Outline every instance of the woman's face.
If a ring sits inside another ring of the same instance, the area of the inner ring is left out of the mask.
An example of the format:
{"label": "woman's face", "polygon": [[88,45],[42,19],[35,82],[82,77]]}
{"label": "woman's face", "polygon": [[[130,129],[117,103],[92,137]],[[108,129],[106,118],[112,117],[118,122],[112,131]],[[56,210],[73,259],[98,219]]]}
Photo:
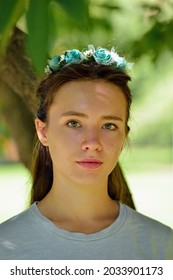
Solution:
{"label": "woman's face", "polygon": [[100,81],[72,81],[63,85],[57,92],[53,102],[49,109],[48,116],[46,124],[37,119],[36,125],[38,136],[43,145],[48,146],[52,160],[54,177],[60,180],[82,185],[91,185],[99,183],[107,182],[108,176],[114,168],[117,162],[123,146],[126,136],[126,101],[120,88],[111,83]]}

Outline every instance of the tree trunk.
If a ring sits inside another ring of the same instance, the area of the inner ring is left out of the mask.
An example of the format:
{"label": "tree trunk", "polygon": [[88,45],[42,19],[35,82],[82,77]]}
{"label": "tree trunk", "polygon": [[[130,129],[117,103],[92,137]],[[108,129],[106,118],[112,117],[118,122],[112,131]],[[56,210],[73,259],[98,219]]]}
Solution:
{"label": "tree trunk", "polygon": [[25,166],[29,169],[30,169],[31,163],[31,156],[33,148],[33,141],[35,133],[35,130],[33,118],[31,113],[26,106],[22,99],[17,95],[4,83],[3,83],[1,79],[0,84],[0,93],[1,107],[2,113],[4,117],[5,123],[9,131],[13,137],[17,145],[17,147],[20,159]]}
{"label": "tree trunk", "polygon": [[37,100],[35,94],[35,89],[37,85],[38,81],[32,67],[31,62],[28,57],[25,51],[25,34],[21,31],[19,29],[15,28],[7,49],[5,57],[1,58],[2,62],[0,68],[0,80],[7,84],[9,88],[21,98],[30,112],[34,114],[37,107]]}
{"label": "tree trunk", "polygon": [[[9,130],[16,141],[20,158],[23,164],[29,169],[30,169],[31,158],[33,146],[33,141],[35,133],[34,123],[34,119],[35,113],[37,109],[37,100],[35,94],[35,90],[38,83],[38,79],[34,73],[31,62],[25,52],[25,34],[21,31],[19,29],[15,28],[14,32],[11,38],[7,51],[0,68],[0,98],[2,106],[3,113],[6,124]],[[131,207],[135,208],[131,194],[121,168],[119,165],[119,171],[121,175],[121,182],[122,190],[120,194],[119,200]]]}

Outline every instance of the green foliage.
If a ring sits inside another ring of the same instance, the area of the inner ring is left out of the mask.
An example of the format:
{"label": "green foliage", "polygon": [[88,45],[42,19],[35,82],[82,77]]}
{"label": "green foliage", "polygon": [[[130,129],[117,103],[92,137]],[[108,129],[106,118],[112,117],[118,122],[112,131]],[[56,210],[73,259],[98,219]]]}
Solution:
{"label": "green foliage", "polygon": [[26,13],[26,26],[28,34],[27,39],[27,45],[26,45],[28,53],[32,60],[34,68],[38,74],[42,74],[43,70],[45,66],[48,55],[49,47],[52,41],[53,33],[51,29],[55,30],[54,29],[55,22],[52,13],[54,12],[51,8],[52,4],[57,3],[53,7],[58,10],[64,9],[69,16],[73,18],[78,25],[78,29],[80,25],[80,27],[87,30],[89,22],[89,14],[88,10],[89,0],[76,0],[72,1],[60,0],[0,0],[0,10],[2,15],[0,17],[0,31],[1,35],[0,44],[0,52],[1,56],[4,55],[7,46],[10,38],[10,34],[20,18],[22,16]]}
{"label": "green foliage", "polygon": [[161,147],[172,147],[172,127],[173,113],[172,106],[173,102],[172,87],[172,77],[173,61],[173,57],[172,53],[167,51],[161,54],[157,63],[153,64],[151,60],[146,56],[140,59],[136,65],[134,71],[134,75],[136,79],[133,84],[132,89],[133,94],[134,98],[133,106],[131,114],[131,124],[130,124],[132,132],[132,142],[137,145],[145,146],[150,145],[158,145]]}
{"label": "green foliage", "polygon": [[94,0],[7,0],[0,0],[0,9],[1,13],[0,20],[0,46],[1,56],[5,52],[11,33],[14,27],[18,22],[21,17],[26,15],[25,21],[26,25],[26,32],[28,32],[27,44],[27,48],[29,55],[38,74],[42,73],[45,66],[48,55],[54,47],[58,37],[58,42],[62,42],[67,48],[69,43],[84,46],[86,42],[98,44],[105,43],[113,45],[113,41],[116,40],[116,45],[120,49],[124,49],[134,57],[137,58],[145,53],[152,57],[155,61],[166,48],[173,52],[173,40],[172,33],[173,27],[172,12],[171,14],[172,5],[172,1],[166,1],[162,3],[151,1],[137,1],[133,0],[129,1],[125,0],[120,1],[116,0],[111,1],[105,0],[100,1]]}
{"label": "green foliage", "polygon": [[49,27],[49,1],[45,0],[30,0],[30,4],[28,9],[26,18],[27,20],[28,35],[27,46],[28,51],[33,62],[37,69],[38,73],[41,73],[45,65],[47,57],[47,51],[46,47],[42,47],[48,45]]}
{"label": "green foliage", "polygon": [[81,1],[75,0],[71,1],[69,0],[55,0],[58,4],[62,6],[62,7],[67,13],[69,15],[75,19],[76,21],[80,22],[80,24],[85,26],[86,28],[89,22],[89,12],[88,7],[89,1],[87,0],[79,0]]}
{"label": "green foliage", "polygon": [[0,53],[3,54],[4,54],[11,32],[14,26],[25,10],[26,1],[24,0],[0,0],[0,9],[1,13],[0,18],[0,31],[1,35],[0,46]]}
{"label": "green foliage", "polygon": [[166,22],[163,25],[163,22],[156,22],[153,26],[149,31],[145,33],[141,41],[137,41],[134,48],[134,55],[136,56],[140,56],[142,52],[143,53],[148,54],[154,61],[160,57],[161,53],[166,49],[170,49],[168,50],[173,51],[173,36],[171,36],[171,33],[173,29],[173,20]]}

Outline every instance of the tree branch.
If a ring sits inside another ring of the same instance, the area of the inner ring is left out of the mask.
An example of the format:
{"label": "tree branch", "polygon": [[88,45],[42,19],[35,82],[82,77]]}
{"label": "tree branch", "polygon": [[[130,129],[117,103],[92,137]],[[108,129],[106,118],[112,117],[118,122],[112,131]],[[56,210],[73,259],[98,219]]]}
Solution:
{"label": "tree branch", "polygon": [[31,62],[25,52],[25,39],[26,35],[19,29],[15,28],[10,41],[7,49],[5,58],[3,59],[3,63],[0,69],[0,74],[1,80],[7,84],[9,88],[19,96],[23,101],[31,112],[34,114],[37,107],[37,102],[35,94],[35,89],[38,82],[35,75],[32,67]]}

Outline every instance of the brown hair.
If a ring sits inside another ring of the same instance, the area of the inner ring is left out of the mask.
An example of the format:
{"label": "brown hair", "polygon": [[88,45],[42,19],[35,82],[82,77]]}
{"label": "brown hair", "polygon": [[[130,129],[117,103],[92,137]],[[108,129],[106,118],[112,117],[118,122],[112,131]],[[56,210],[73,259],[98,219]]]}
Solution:
{"label": "brown hair", "polygon": [[[82,63],[78,64],[73,64],[66,66],[62,69],[53,73],[49,74],[46,78],[42,80],[37,90],[37,94],[40,103],[39,108],[37,113],[37,117],[45,123],[47,118],[47,113],[57,91],[62,85],[70,81],[78,80],[102,80],[113,84],[121,88],[123,94],[126,100],[127,108],[126,133],[129,130],[128,123],[131,101],[132,101],[131,92],[129,88],[128,83],[131,79],[129,75],[125,71],[121,71],[117,69],[114,69],[110,66],[102,65],[92,62],[86,64]],[[43,146],[37,138],[35,147],[33,153],[32,170],[33,184],[32,186],[31,203],[35,201],[39,201],[44,198],[51,188],[52,187],[53,177],[52,161],[50,156],[48,147]],[[122,192],[122,182],[125,180],[121,180],[123,176],[117,164],[116,166],[109,176],[108,179],[108,192],[109,196],[113,199],[119,200]]]}

